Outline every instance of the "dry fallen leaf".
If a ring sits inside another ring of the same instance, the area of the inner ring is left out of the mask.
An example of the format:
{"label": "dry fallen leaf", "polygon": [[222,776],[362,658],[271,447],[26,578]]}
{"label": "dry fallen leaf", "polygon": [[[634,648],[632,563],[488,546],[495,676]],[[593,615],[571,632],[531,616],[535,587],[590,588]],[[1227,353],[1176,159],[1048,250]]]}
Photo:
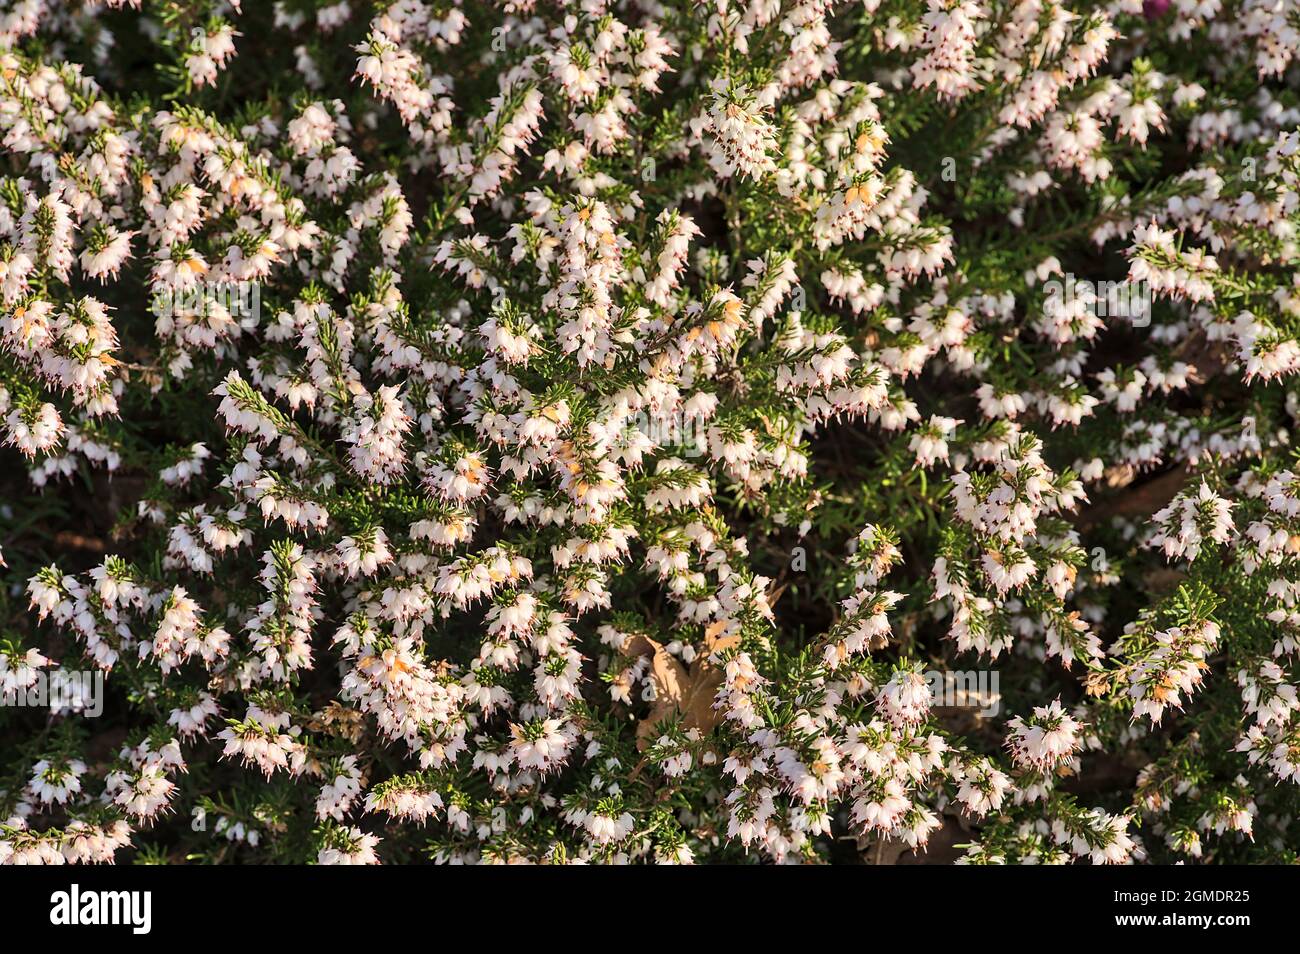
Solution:
{"label": "dry fallen leaf", "polygon": [[740,644],[740,634],[738,630],[727,635],[723,635],[731,624],[727,621],[719,621],[709,625],[706,629],[704,638],[705,650],[705,655],[732,648]]}
{"label": "dry fallen leaf", "polygon": [[719,722],[721,714],[712,707],[715,696],[724,679],[724,671],[707,660],[712,652],[728,649],[740,643],[740,633],[722,635],[727,625],[724,621],[709,626],[705,634],[705,649],[697,655],[689,670],[658,642],[642,635],[631,636],[623,647],[626,654],[651,656],[650,676],[657,696],[649,715],[637,726],[637,746],[642,752],[652,744],[656,725],[669,716],[680,714],[684,730],[696,729],[707,735]]}

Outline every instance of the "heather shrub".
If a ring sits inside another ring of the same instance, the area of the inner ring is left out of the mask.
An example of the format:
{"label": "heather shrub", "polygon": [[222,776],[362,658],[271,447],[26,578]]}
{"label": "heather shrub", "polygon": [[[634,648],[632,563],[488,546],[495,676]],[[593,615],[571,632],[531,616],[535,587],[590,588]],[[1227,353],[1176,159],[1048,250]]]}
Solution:
{"label": "heather shrub", "polygon": [[568,0],[339,0],[5,0],[0,9],[0,701],[0,862],[839,862],[1092,863],[1293,861],[1297,827],[1300,478],[1291,444],[1300,356],[1299,4],[1294,0]]}

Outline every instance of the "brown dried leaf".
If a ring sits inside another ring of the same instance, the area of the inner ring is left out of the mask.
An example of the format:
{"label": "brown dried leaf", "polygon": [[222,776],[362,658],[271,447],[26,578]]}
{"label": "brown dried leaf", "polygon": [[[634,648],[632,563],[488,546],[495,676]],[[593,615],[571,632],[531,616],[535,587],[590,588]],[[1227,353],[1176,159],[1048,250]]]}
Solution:
{"label": "brown dried leaf", "polygon": [[724,651],[739,645],[741,637],[738,628],[730,634],[724,635],[729,625],[728,621],[718,621],[708,626],[705,631],[704,642],[706,655],[716,652]]}
{"label": "brown dried leaf", "polygon": [[650,713],[637,727],[637,747],[643,751],[653,743],[652,736],[658,723],[675,714],[680,714],[684,730],[696,729],[707,735],[718,723],[720,715],[712,706],[715,694],[723,681],[723,671],[707,661],[707,655],[716,650],[729,648],[739,643],[740,635],[718,636],[726,625],[714,623],[706,632],[705,641],[707,649],[696,657],[689,670],[658,642],[642,635],[631,636],[624,645],[624,652],[633,655],[651,655],[650,677],[655,690],[656,698]]}
{"label": "brown dried leaf", "polygon": [[680,707],[684,714],[684,729],[697,729],[703,734],[709,734],[720,720],[722,714],[712,707],[717,692],[724,680],[723,670],[704,661],[700,657],[692,667],[691,676]]}

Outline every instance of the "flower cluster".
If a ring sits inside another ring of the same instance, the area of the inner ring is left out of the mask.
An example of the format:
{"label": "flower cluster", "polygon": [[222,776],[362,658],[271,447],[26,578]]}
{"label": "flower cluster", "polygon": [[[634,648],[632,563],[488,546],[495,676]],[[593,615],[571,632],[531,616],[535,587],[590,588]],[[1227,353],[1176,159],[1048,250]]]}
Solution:
{"label": "flower cluster", "polygon": [[[0,863],[109,862],[118,859],[371,863],[877,861],[887,844],[925,859],[982,863],[1295,860],[1300,835],[1300,481],[1288,438],[1300,419],[1300,76],[1295,4],[1048,0],[671,0],[275,1],[24,3],[0,17],[0,770]],[[104,692],[94,707],[50,691],[82,673]],[[950,686],[995,677],[976,705]]]}

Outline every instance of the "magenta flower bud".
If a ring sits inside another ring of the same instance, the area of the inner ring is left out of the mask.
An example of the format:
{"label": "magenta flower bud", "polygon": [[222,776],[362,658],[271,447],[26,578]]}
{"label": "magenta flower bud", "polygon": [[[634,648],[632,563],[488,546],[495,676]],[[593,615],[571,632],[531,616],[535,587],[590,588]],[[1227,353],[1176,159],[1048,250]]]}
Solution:
{"label": "magenta flower bud", "polygon": [[1172,0],[1144,0],[1143,5],[1143,14],[1148,21],[1153,21],[1164,15],[1168,10]]}

